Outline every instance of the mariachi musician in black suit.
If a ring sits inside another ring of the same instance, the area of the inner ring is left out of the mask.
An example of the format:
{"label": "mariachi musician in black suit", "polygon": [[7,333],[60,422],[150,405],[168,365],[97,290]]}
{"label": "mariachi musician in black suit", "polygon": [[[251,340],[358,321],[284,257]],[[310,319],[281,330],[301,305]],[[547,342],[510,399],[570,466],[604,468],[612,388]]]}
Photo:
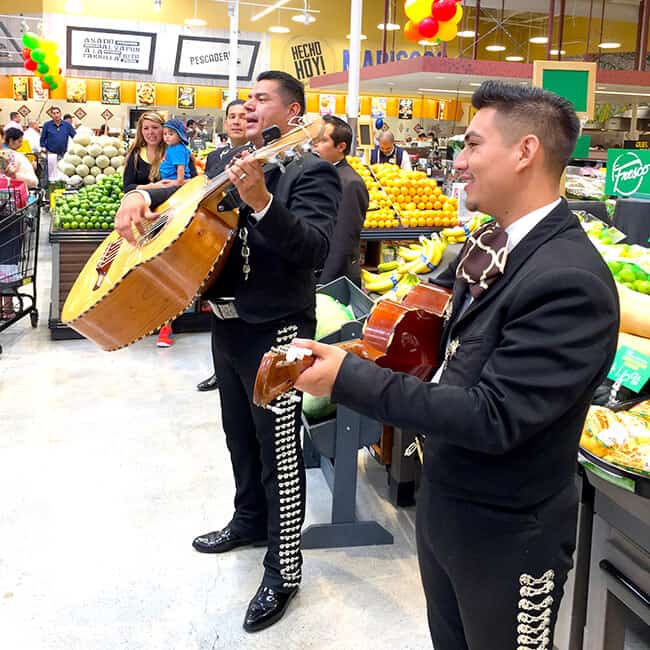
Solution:
{"label": "mariachi musician in black suit", "polygon": [[579,438],[593,392],[609,371],[616,349],[619,315],[617,297],[612,275],[559,194],[560,179],[581,128],[574,111],[568,101],[540,89],[485,82],[472,99],[477,112],[465,135],[465,146],[454,165],[466,187],[468,208],[492,215],[496,221],[477,230],[439,282],[453,288],[452,306],[443,333],[442,364],[430,382],[379,367],[334,347],[307,341],[297,343],[313,350],[317,362],[299,378],[296,387],[316,395],[331,394],[332,400],[373,418],[425,435],[423,473],[417,506],[417,546],[433,645],[445,650],[530,650],[552,646],[554,624],[576,543],[577,496],[574,481]]}
{"label": "mariachi musician in black suit", "polygon": [[[262,356],[271,346],[288,342],[295,336],[312,337],[315,331],[315,270],[323,267],[341,196],[340,182],[334,166],[309,153],[290,162],[284,171],[277,167],[265,173],[261,163],[245,152],[228,167],[227,174],[245,206],[240,210],[240,231],[222,273],[208,294],[218,319],[216,331],[219,353],[215,370],[220,391],[222,420],[234,472],[236,490],[234,515],[225,528],[196,537],[192,546],[203,553],[220,553],[251,544],[268,545],[263,579],[245,614],[244,629],[252,633],[279,621],[300,584],[302,559],[300,541],[305,509],[305,475],[299,436],[300,404],[286,400],[281,415],[251,405],[255,375]],[[276,124],[283,134],[292,128],[291,122],[306,110],[303,84],[284,72],[270,71],[260,74],[245,106],[247,111],[247,140],[260,147],[263,130]],[[116,230],[126,238],[132,240],[131,225],[140,226],[150,214],[141,195],[126,195],[116,218]]]}
{"label": "mariachi musician in black suit", "polygon": [[352,142],[352,131],[350,125],[335,116],[325,115],[323,119],[325,126],[322,136],[315,144],[315,150],[321,158],[330,162],[336,167],[341,181],[343,198],[339,210],[328,256],[319,280],[323,285],[345,275],[359,287],[361,282],[359,261],[360,251],[360,236],[369,202],[369,196],[364,181],[346,161],[346,155],[350,153]]}

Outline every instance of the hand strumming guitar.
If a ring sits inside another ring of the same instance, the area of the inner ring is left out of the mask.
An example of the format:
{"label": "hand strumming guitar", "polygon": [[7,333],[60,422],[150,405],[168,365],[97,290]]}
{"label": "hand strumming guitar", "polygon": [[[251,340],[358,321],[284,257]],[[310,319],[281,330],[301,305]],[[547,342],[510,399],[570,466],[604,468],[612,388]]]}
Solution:
{"label": "hand strumming guitar", "polygon": [[135,245],[136,241],[132,226],[134,226],[140,234],[145,234],[145,222],[157,218],[158,214],[150,211],[143,196],[136,191],[125,196],[115,216],[115,229],[118,234],[131,244]]}

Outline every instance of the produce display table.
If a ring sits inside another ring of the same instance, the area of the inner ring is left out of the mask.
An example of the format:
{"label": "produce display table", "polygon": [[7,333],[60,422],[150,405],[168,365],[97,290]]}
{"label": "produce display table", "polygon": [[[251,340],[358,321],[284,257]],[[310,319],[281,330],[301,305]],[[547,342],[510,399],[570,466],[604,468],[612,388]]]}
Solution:
{"label": "produce display table", "polygon": [[633,244],[638,244],[646,247],[650,246],[649,240],[650,236],[650,200],[634,199],[625,199],[619,198],[616,202],[614,217],[614,225],[628,236],[624,243]]}
{"label": "produce display table", "polygon": [[[52,340],[60,340],[79,339],[83,337],[61,321],[60,316],[62,307],[75,280],[90,256],[110,232],[103,230],[61,230],[50,227],[49,240],[52,246],[52,271],[51,294],[48,323]],[[199,311],[198,305],[194,305],[191,311],[184,313],[173,321],[174,332],[203,331],[210,331],[210,317],[209,313]]]}

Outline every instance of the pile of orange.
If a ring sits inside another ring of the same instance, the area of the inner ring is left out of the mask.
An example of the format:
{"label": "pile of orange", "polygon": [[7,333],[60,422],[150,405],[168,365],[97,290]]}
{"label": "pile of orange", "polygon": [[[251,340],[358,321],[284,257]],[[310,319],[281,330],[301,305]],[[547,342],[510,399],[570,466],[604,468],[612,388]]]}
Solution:
{"label": "pile of orange", "polygon": [[430,227],[450,227],[458,225],[457,201],[453,198],[446,197],[436,182],[421,171],[405,171],[393,164],[376,164],[371,167],[373,173],[357,158],[348,156],[348,162],[363,178],[370,196],[370,203],[363,228]]}

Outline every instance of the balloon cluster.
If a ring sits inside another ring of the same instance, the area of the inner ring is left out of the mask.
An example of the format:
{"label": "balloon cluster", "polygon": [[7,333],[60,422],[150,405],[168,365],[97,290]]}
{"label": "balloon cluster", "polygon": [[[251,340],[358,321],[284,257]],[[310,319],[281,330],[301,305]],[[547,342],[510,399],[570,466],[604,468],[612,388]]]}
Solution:
{"label": "balloon cluster", "polygon": [[412,41],[418,41],[422,39],[438,39],[442,41],[451,41],[457,36],[458,24],[462,18],[463,12],[460,0],[406,0],[404,8],[408,20],[404,28],[405,37]]}
{"label": "balloon cluster", "polygon": [[41,78],[43,88],[47,89],[54,90],[60,85],[62,80],[61,75],[60,59],[57,53],[58,44],[53,41],[48,41],[40,38],[34,34],[26,31],[22,36],[22,42],[23,46],[22,53],[25,69],[32,72]]}

